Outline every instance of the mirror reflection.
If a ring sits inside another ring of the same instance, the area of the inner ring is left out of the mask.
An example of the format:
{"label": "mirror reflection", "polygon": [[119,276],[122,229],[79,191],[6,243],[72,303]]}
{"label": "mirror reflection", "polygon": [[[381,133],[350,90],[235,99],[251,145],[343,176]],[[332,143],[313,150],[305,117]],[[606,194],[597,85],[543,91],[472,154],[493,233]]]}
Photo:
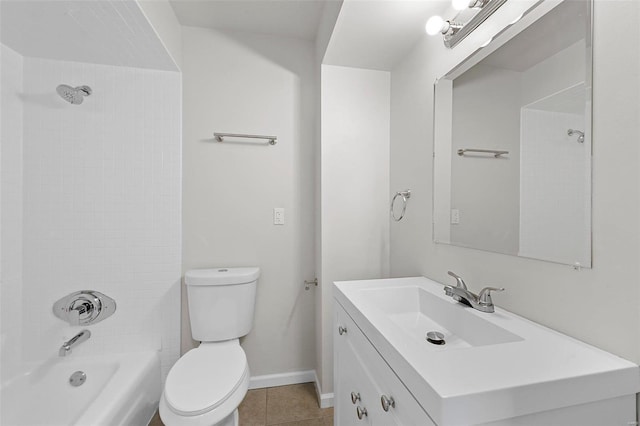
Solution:
{"label": "mirror reflection", "polygon": [[439,242],[585,267],[591,267],[591,73],[590,1],[564,1],[547,13],[532,22],[515,35],[516,24],[437,82],[435,88],[434,239]]}

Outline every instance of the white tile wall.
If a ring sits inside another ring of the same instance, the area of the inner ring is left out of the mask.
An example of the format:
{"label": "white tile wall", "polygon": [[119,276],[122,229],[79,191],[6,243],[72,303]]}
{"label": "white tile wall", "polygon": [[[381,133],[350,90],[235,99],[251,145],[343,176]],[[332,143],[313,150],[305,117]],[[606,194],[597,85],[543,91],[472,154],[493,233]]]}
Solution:
{"label": "white tile wall", "polygon": [[21,334],[22,310],[19,302],[22,298],[22,128],[23,116],[20,96],[22,92],[23,60],[21,56],[4,45],[0,45],[1,74],[0,97],[0,172],[0,219],[0,294],[0,378],[4,380],[9,379],[17,372],[21,357]]}
{"label": "white tile wall", "polygon": [[[73,352],[78,355],[162,348],[163,376],[179,356],[181,241],[181,79],[178,73],[29,58],[24,58],[24,116],[24,245],[22,303],[23,358],[30,362],[57,356],[60,344],[81,329],[67,325],[52,314],[51,306],[58,298],[82,289],[96,289],[115,299],[118,305],[115,315],[91,327],[92,338]],[[61,83],[72,85],[90,85],[94,92],[80,105],[71,105],[57,96],[55,89]]]}
{"label": "white tile wall", "polygon": [[[523,108],[521,112],[520,217],[520,242],[519,255],[569,264],[579,263],[586,266],[590,266],[591,242],[591,213],[590,134],[585,125],[584,115],[546,111]],[[584,143],[577,143],[577,135],[567,136],[567,129],[580,129],[588,132]]]}

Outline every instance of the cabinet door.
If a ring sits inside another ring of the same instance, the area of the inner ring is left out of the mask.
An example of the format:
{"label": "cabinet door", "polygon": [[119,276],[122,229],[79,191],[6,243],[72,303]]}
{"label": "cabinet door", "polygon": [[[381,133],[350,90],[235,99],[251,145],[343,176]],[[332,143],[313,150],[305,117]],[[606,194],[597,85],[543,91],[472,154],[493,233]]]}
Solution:
{"label": "cabinet door", "polygon": [[[362,425],[383,426],[435,426],[431,419],[357,326],[340,305],[336,304],[334,318],[335,335],[334,344],[334,356],[335,422],[336,426]],[[367,414],[359,421],[356,411],[358,406],[367,410]],[[351,400],[351,392],[359,393],[360,398],[354,406]],[[383,397],[392,402],[384,409],[382,402]]]}
{"label": "cabinet door", "polygon": [[[338,315],[335,322],[334,355],[334,386],[335,390],[334,403],[334,420],[336,426],[369,426],[374,424],[372,419],[375,415],[378,402],[376,389],[369,373],[366,369],[364,363],[353,344],[351,336],[355,331],[355,325],[346,323],[342,315]],[[341,335],[338,330],[340,326],[346,329]],[[358,408],[360,409],[362,418],[358,418]],[[352,399],[352,392],[355,399],[355,404]]]}

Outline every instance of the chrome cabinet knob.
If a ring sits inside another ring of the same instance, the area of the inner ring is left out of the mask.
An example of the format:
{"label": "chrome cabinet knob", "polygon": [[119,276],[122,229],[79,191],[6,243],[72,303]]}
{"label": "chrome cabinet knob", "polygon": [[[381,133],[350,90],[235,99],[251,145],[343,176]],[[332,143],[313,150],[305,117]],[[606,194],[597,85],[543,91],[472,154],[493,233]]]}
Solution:
{"label": "chrome cabinet knob", "polygon": [[339,334],[342,335],[346,333],[347,332],[347,328],[342,326],[339,326],[338,329]]}
{"label": "chrome cabinet knob", "polygon": [[395,408],[395,402],[393,398],[394,397],[387,397],[386,395],[382,395],[381,398],[381,403],[382,407],[385,412],[388,412],[390,408]]}
{"label": "chrome cabinet knob", "polygon": [[365,408],[358,406],[357,405],[356,411],[358,419],[361,420],[368,415],[366,408]]}
{"label": "chrome cabinet knob", "polygon": [[356,405],[357,401],[361,400],[360,394],[356,392],[351,392],[351,400],[354,405],[355,403]]}

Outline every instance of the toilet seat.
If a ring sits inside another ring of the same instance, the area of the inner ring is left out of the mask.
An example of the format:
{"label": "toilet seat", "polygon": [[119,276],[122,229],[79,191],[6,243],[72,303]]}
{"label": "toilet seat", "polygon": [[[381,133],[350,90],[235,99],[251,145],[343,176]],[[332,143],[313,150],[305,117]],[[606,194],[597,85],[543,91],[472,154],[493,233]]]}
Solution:
{"label": "toilet seat", "polygon": [[[169,372],[164,389],[163,398],[169,409],[177,415],[189,417],[202,415],[222,406],[229,399],[237,399],[234,394],[241,392],[240,401],[244,396],[247,390],[249,371],[246,356],[237,339],[229,341],[202,344],[197,348],[191,350],[178,360]],[[229,415],[233,410],[228,413],[218,413],[224,417]]]}

